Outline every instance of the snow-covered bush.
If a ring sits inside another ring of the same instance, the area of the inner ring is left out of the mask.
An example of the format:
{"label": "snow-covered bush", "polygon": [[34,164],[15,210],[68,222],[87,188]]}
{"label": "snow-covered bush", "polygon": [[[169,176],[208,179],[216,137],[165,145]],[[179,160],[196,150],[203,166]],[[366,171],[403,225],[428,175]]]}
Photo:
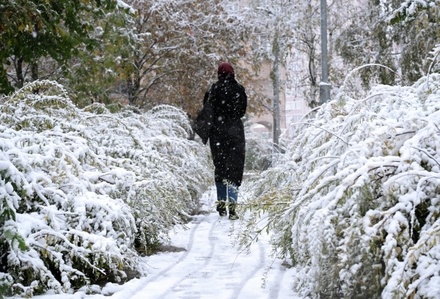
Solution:
{"label": "snow-covered bush", "polygon": [[[372,89],[367,97],[362,99],[350,98],[347,92],[341,92],[336,99],[324,105],[304,123],[300,125],[280,164],[264,173],[252,183],[253,194],[248,195],[256,202],[249,202],[249,206],[264,208],[268,213],[269,221],[266,228],[274,232],[273,244],[276,252],[298,266],[298,272],[294,279],[294,285],[298,292],[307,298],[440,298],[440,74],[431,74],[409,87],[378,86]],[[255,219],[250,219],[246,233],[254,232]]]}
{"label": "snow-covered bush", "polygon": [[204,147],[187,139],[190,128],[184,112],[171,106],[161,106],[140,115],[129,110],[111,115],[102,105],[94,105],[84,110],[80,110],[73,106],[62,86],[50,81],[40,81],[29,85],[12,95],[3,99],[0,113],[0,294],[11,293],[29,296],[51,289],[57,292],[67,292],[72,289],[104,280],[119,282],[127,278],[127,271],[142,273],[143,267],[139,260],[138,247],[148,250],[153,243],[166,240],[167,233],[173,224],[185,222],[187,215],[198,206],[196,200],[209,184],[209,157]]}
{"label": "snow-covered bush", "polygon": [[245,169],[253,171],[253,170],[260,171],[268,169],[272,162],[272,158],[273,144],[270,140],[264,138],[255,133],[248,131],[246,134],[246,150]]}

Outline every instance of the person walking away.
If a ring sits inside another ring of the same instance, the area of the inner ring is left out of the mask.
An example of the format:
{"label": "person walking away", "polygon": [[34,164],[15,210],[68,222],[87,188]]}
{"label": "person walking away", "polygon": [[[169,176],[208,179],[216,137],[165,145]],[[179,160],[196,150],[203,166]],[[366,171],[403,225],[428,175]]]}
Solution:
{"label": "person walking away", "polygon": [[201,137],[204,144],[209,140],[214,166],[214,171],[217,194],[217,210],[220,216],[226,216],[229,210],[229,219],[234,220],[239,219],[236,210],[238,195],[238,190],[242,182],[245,158],[245,140],[244,127],[241,118],[245,115],[247,106],[247,96],[244,87],[236,81],[233,67],[228,62],[222,62],[218,68],[218,81],[212,85],[205,95],[203,103],[203,108],[197,117],[195,122],[194,131]]}

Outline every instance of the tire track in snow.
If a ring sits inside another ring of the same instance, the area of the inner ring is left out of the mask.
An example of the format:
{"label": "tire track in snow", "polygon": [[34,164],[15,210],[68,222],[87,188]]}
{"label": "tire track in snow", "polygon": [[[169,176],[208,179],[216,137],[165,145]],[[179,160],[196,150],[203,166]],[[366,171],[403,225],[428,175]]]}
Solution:
{"label": "tire track in snow", "polygon": [[[132,291],[130,297],[125,297],[120,299],[130,299],[142,294],[148,288],[150,284],[156,282],[160,277],[164,277],[168,273],[183,263],[188,257],[192,253],[192,249],[195,242],[195,238],[201,224],[206,218],[206,216],[200,215],[194,216],[195,220],[191,224],[191,230],[188,242],[186,247],[186,251],[173,263],[169,266],[157,273],[151,276],[147,276],[144,284]],[[201,202],[200,209],[206,208],[213,204],[214,200],[213,196],[205,197],[206,202]],[[213,192],[213,190],[210,191]]]}
{"label": "tire track in snow", "polygon": [[[124,293],[124,299],[129,299],[134,297],[138,294],[142,292],[146,288],[147,288],[149,283],[156,281],[159,277],[163,276],[168,272],[178,265],[184,260],[185,260],[190,253],[192,248],[194,244],[195,235],[199,226],[202,223],[203,217],[194,217],[197,219],[193,223],[191,230],[189,239],[186,251],[182,255],[182,256],[178,258],[176,262],[157,273],[152,276],[148,276],[144,279],[141,280],[146,282],[145,283],[131,291],[130,294]],[[117,297],[116,295],[111,297]],[[128,295],[130,297],[125,297]]]}
{"label": "tire track in snow", "polygon": [[284,273],[284,272],[279,271],[275,279],[275,283],[272,287],[270,291],[270,298],[278,298],[278,296],[280,291],[281,283],[279,282],[283,281]]}
{"label": "tire track in snow", "polygon": [[[185,284],[181,284],[186,280],[191,279],[194,273],[204,273],[201,271],[209,265],[213,258],[215,246],[214,240],[217,239],[213,235],[216,227],[217,221],[212,221],[210,229],[208,234],[209,246],[210,246],[209,253],[205,256],[199,258],[204,259],[204,263],[194,268],[190,260],[187,268],[191,269],[191,273],[185,276],[181,277],[163,294],[158,298],[162,299],[166,296],[174,292],[181,291],[176,289],[180,286],[184,292],[185,288]],[[188,260],[185,256],[185,258],[178,262],[184,264]],[[207,219],[207,217],[204,218]]]}
{"label": "tire track in snow", "polygon": [[269,286],[270,290],[269,294],[269,298],[279,298],[279,296],[280,290],[284,281],[284,278],[286,271],[282,265],[277,265],[278,269],[274,280]]}
{"label": "tire track in snow", "polygon": [[[264,246],[261,242],[258,242],[259,258],[259,262],[253,270],[239,283],[237,287],[234,288],[234,292],[230,298],[233,299],[239,298],[240,294],[251,279],[255,277],[258,271],[264,269],[266,262],[266,254]],[[255,284],[251,287],[255,288]]]}

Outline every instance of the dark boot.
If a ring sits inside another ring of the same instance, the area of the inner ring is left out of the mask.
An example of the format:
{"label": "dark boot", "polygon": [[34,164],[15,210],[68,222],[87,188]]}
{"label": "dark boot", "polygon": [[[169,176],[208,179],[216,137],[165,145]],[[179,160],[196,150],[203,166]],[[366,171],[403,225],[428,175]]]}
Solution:
{"label": "dark boot", "polygon": [[232,220],[238,220],[239,218],[239,217],[236,212],[236,208],[237,204],[235,203],[230,203],[229,206],[229,219]]}
{"label": "dark boot", "polygon": [[226,204],[225,201],[219,200],[221,201],[218,201],[216,209],[220,216],[226,216],[227,214],[226,208]]}

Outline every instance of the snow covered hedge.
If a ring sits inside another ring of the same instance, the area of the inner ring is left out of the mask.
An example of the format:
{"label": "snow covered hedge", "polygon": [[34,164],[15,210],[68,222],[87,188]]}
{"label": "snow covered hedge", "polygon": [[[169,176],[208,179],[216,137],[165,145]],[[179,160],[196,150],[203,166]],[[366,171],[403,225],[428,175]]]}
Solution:
{"label": "snow covered hedge", "polygon": [[29,85],[4,100],[0,108],[0,295],[13,293],[28,297],[51,289],[57,292],[67,292],[75,288],[96,283],[102,280],[119,282],[127,278],[127,271],[143,273],[142,265],[139,261],[139,249],[147,250],[156,243],[166,240],[167,233],[174,224],[184,222],[189,214],[197,207],[197,200],[210,184],[209,158],[205,147],[187,139],[190,128],[184,112],[170,106],[160,106],[142,114],[127,110],[114,114],[109,113],[103,105],[93,105],[83,110],[77,109],[71,102],[63,87],[48,81],[41,81]]}
{"label": "snow covered hedge", "polygon": [[268,169],[271,164],[272,160],[273,145],[272,140],[263,137],[259,134],[251,131],[249,126],[245,125],[246,143],[245,168],[246,171],[260,171]]}
{"label": "snow covered hedge", "polygon": [[[351,98],[347,91],[342,92],[335,100],[325,104],[311,117],[298,126],[294,139],[289,143],[287,151],[279,165],[265,172],[252,185],[250,198],[255,198],[254,206],[263,207],[269,214],[268,229],[275,233],[273,241],[274,247],[279,255],[290,258],[299,271],[294,278],[294,287],[305,298],[422,298],[440,298],[440,74],[433,74],[408,87],[377,86],[363,99]],[[255,218],[249,222],[247,232],[254,232]]]}

